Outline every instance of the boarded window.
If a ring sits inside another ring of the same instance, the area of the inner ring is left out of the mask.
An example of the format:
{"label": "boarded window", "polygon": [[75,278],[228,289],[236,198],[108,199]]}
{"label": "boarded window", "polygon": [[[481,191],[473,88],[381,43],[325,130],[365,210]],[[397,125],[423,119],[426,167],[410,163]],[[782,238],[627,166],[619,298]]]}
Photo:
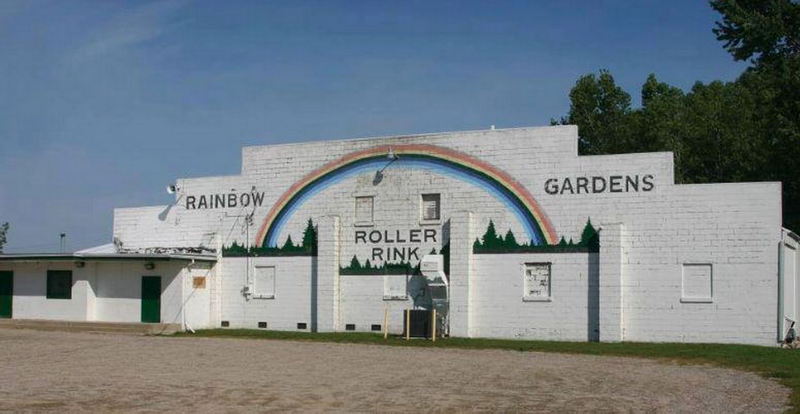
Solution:
{"label": "boarded window", "polygon": [[196,289],[205,289],[206,287],[206,278],[201,276],[197,276],[193,277],[193,288]]}
{"label": "boarded window", "polygon": [[64,270],[51,270],[47,272],[47,279],[46,298],[51,299],[71,299],[72,279],[72,271]]}
{"label": "boarded window", "polygon": [[548,299],[551,295],[551,263],[526,263],[524,269],[524,297],[527,299]]}
{"label": "boarded window", "polygon": [[407,275],[384,275],[384,300],[403,300],[407,299]]}
{"label": "boarded window", "polygon": [[367,223],[371,224],[373,221],[374,197],[370,196],[361,196],[355,198],[355,223]]}
{"label": "boarded window", "polygon": [[682,270],[682,300],[690,302],[695,301],[710,301],[712,297],[712,264],[690,263],[692,264],[684,264]]}
{"label": "boarded window", "polygon": [[275,297],[275,266],[257,266],[255,269],[254,275],[253,298],[259,298],[270,299]]}
{"label": "boarded window", "polygon": [[422,194],[422,220],[440,220],[440,194]]}

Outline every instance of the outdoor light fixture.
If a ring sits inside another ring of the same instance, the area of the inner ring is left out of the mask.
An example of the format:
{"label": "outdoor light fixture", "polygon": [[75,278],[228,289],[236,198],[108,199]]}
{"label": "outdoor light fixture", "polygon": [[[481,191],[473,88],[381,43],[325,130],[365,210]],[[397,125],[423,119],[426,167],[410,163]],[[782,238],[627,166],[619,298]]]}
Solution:
{"label": "outdoor light fixture", "polygon": [[146,262],[144,266],[146,270],[153,270],[155,268],[155,264],[152,262]]}
{"label": "outdoor light fixture", "polygon": [[377,185],[382,181],[383,177],[383,171],[391,164],[399,159],[399,156],[395,154],[392,148],[390,147],[388,152],[387,157],[390,161],[379,170],[377,171],[373,180],[373,185]]}
{"label": "outdoor light fixture", "polygon": [[179,189],[176,184],[170,184],[172,185],[168,185],[166,188],[167,193],[172,194],[176,193]]}

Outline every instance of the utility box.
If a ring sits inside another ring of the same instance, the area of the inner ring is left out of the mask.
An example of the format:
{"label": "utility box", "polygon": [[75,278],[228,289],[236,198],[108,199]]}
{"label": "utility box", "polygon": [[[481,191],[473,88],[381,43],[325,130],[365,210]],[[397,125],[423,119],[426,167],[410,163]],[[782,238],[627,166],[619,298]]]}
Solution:
{"label": "utility box", "polygon": [[416,309],[418,310],[410,310],[410,317],[406,319],[405,310],[403,315],[404,325],[404,332],[408,332],[408,320],[410,320],[410,331],[409,336],[419,338],[431,338],[431,322],[432,312],[429,310]]}

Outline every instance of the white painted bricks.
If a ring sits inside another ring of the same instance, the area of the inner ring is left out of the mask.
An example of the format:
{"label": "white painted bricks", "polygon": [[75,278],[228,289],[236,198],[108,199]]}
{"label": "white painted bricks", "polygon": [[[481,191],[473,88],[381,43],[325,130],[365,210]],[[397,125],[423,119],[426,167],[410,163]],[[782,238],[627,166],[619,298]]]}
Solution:
{"label": "white painted bricks", "polygon": [[623,279],[624,275],[622,259],[622,235],[624,228],[620,223],[600,225],[599,280],[599,340],[605,342],[618,342],[624,340],[623,319],[623,287],[624,283]]}
{"label": "white painted bricks", "polygon": [[316,313],[312,310],[312,317],[316,314],[316,323],[312,322],[312,329],[321,332],[334,332],[339,330],[339,278],[340,264],[339,255],[340,235],[339,218],[335,216],[328,216],[320,218],[318,226],[319,234],[315,294]]}
{"label": "white painted bricks", "polygon": [[450,244],[451,248],[450,265],[450,303],[449,314],[451,336],[460,337],[472,337],[471,323],[472,293],[472,253],[475,236],[472,213],[467,211],[459,211],[452,215],[450,222]]}

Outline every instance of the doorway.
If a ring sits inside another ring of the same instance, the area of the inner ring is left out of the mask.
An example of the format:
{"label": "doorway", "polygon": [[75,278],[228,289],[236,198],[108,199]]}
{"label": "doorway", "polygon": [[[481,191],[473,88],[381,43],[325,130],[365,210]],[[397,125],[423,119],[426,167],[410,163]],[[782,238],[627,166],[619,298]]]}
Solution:
{"label": "doorway", "polygon": [[9,271],[0,271],[0,318],[12,318],[13,290],[13,272]]}
{"label": "doorway", "polygon": [[160,310],[161,284],[161,276],[142,276],[141,295],[141,322],[146,323],[161,323]]}

